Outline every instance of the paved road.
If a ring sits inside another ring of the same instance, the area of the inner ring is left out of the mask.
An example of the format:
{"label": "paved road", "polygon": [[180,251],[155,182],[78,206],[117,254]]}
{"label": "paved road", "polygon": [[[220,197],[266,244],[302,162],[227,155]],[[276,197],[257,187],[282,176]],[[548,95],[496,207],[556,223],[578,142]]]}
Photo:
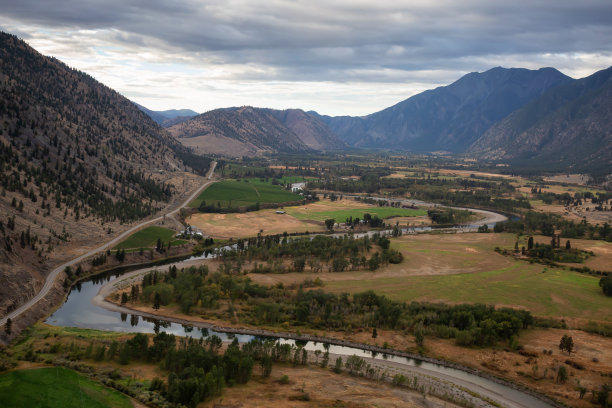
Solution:
{"label": "paved road", "polygon": [[3,326],[9,318],[13,320],[45,297],[53,286],[58,276],[66,267],[74,265],[87,258],[114,246],[136,231],[156,222],[160,221],[166,216],[172,216],[177,213],[197,196],[204,189],[209,186],[213,182],[212,178],[217,162],[213,161],[207,177],[207,181],[195,191],[182,203],[172,210],[156,218],[144,221],[127,230],[104,244],[81,255],[55,268],[47,277],[42,289],[31,299],[13,311],[4,316],[0,321],[0,326]]}

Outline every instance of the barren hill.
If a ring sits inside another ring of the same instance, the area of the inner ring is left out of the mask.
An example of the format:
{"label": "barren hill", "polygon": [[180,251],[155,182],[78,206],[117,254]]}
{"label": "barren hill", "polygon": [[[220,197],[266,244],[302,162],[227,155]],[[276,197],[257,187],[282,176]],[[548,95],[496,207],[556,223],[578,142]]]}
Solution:
{"label": "barren hill", "polygon": [[209,153],[235,157],[257,155],[263,153],[288,152],[303,152],[341,149],[346,146],[317,118],[297,109],[285,110],[280,110],[246,107],[218,109],[210,111],[168,128],[169,132],[186,146],[193,148],[198,153]]}

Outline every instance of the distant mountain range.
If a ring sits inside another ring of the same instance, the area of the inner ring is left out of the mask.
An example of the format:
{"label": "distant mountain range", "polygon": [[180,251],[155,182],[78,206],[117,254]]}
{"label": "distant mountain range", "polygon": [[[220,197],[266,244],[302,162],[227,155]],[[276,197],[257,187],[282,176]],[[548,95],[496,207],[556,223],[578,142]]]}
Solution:
{"label": "distant mountain range", "polygon": [[538,98],[526,104],[492,126],[469,148],[469,152],[477,156],[492,159],[513,160],[518,163],[523,162],[527,164],[536,162],[543,163],[553,169],[574,169],[578,171],[588,170],[603,174],[612,174],[612,66],[585,78],[571,81],[551,89]]}
{"label": "distant mountain range", "polygon": [[491,126],[525,104],[540,96],[551,88],[573,80],[553,68],[545,68],[538,70],[494,68],[483,73],[470,73],[450,85],[423,92],[379,112],[362,117],[337,117],[321,116],[322,120],[345,142],[355,147],[404,149],[423,152],[436,151],[463,152]]}
{"label": "distant mountain range", "polygon": [[207,154],[216,154],[236,157],[278,152],[304,152],[338,150],[348,147],[324,125],[317,117],[308,114],[301,110],[295,109],[280,111],[271,109],[257,108],[247,106],[219,109],[210,111],[177,124],[168,128],[169,132],[185,145],[193,149],[196,153]]}
{"label": "distant mountain range", "polygon": [[198,113],[192,110],[188,109],[175,109],[160,111],[154,111],[136,103],[134,103],[139,109],[145,113],[161,126],[166,128],[186,120],[190,118],[198,115]]}
{"label": "distant mountain range", "polygon": [[219,109],[188,119],[169,127],[169,131],[183,143],[199,152],[238,156],[274,152],[296,152],[344,150],[348,147],[423,152],[448,152],[539,166],[553,165],[555,169],[567,168],[592,170],[595,166],[601,171],[611,173],[612,100],[610,96],[610,79],[612,67],[577,81],[550,67],[534,70],[497,67],[482,73],[470,73],[451,84],[418,94],[384,110],[361,117],[344,116],[332,117],[297,109],[279,110],[248,107]]}

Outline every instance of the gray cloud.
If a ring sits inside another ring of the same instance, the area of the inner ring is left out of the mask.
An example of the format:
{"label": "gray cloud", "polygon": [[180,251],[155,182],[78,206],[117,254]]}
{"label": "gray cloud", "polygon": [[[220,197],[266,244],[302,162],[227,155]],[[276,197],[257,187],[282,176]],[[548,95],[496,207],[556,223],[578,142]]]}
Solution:
{"label": "gray cloud", "polygon": [[89,53],[120,46],[126,53],[138,51],[153,64],[169,61],[196,69],[225,68],[225,80],[368,82],[392,83],[418,81],[440,84],[452,81],[464,73],[510,63],[535,69],[538,64],[551,65],[556,63],[569,74],[604,68],[611,61],[612,3],[608,0],[528,0],[509,2],[497,2],[485,0],[391,1],[270,0],[266,1],[232,0],[195,1],[127,0],[24,0],[16,1],[0,0],[0,26],[24,37],[42,41],[46,30],[52,30],[56,49],[71,53],[78,42],[86,41],[92,49],[80,51]]}

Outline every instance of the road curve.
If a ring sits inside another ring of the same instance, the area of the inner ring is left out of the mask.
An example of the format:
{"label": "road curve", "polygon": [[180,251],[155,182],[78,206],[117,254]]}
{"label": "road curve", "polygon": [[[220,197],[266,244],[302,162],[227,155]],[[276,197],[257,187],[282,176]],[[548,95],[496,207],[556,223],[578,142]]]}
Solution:
{"label": "road curve", "polygon": [[142,222],[125,231],[104,244],[81,255],[59,266],[49,273],[41,290],[35,296],[13,311],[4,316],[0,320],[0,326],[4,326],[9,318],[13,320],[44,298],[53,286],[58,276],[66,267],[71,266],[99,252],[107,249],[115,245],[136,231],[156,222],[160,221],[166,216],[171,216],[177,213],[197,196],[203,190],[213,182],[212,178],[217,162],[213,160],[207,177],[207,181],[190,195],[185,201],[172,210],[158,217],[148,220]]}

